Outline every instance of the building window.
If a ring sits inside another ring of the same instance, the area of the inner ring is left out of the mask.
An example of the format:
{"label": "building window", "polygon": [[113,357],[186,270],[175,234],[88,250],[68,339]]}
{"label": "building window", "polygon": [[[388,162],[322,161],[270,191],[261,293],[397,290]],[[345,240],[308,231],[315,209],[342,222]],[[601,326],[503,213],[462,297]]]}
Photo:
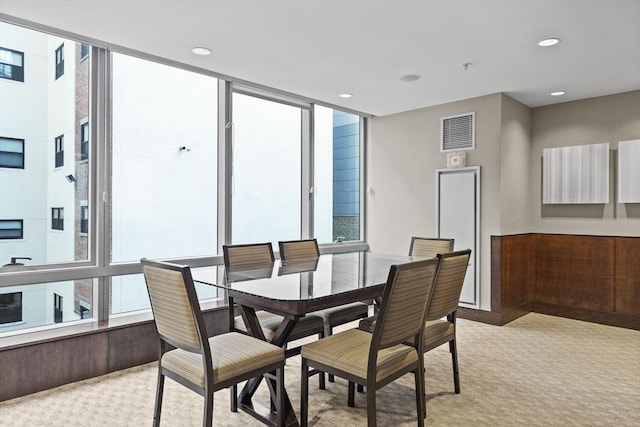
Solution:
{"label": "building window", "polygon": [[88,44],[82,43],[80,49],[81,55],[80,61],[82,61],[88,58],[89,52],[89,48],[90,46]]}
{"label": "building window", "polygon": [[57,79],[63,75],[64,73],[64,43],[58,47],[55,52],[55,79]]}
{"label": "building window", "polygon": [[0,137],[0,167],[9,168],[24,169],[24,140],[20,139]]}
{"label": "building window", "polygon": [[0,324],[13,323],[22,321],[22,292],[15,292],[11,293],[0,294]]}
{"label": "building window", "polygon": [[23,220],[16,220],[0,220],[0,240],[5,239],[23,239]]}
{"label": "building window", "polygon": [[64,135],[61,135],[55,138],[55,166],[56,168],[61,167],[64,165]]}
{"label": "building window", "polygon": [[52,224],[51,226],[52,230],[64,230],[64,215],[63,217],[64,208],[60,207],[55,207],[57,208],[51,208],[51,216]]}
{"label": "building window", "polygon": [[23,82],[24,82],[24,53],[0,47],[0,78]]}
{"label": "building window", "polygon": [[80,207],[80,233],[88,234],[88,206],[84,205]]}
{"label": "building window", "polygon": [[55,293],[54,294],[54,323],[61,323],[63,320],[63,298],[62,296]]}
{"label": "building window", "polygon": [[88,160],[89,142],[89,129],[88,122],[85,122],[80,125],[81,129],[80,128],[81,138],[81,155],[80,160]]}

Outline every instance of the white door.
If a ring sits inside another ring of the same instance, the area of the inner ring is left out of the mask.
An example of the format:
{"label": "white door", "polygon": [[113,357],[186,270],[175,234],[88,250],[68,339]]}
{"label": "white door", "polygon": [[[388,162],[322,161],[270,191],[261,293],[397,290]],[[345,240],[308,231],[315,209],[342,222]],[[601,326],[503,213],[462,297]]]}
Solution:
{"label": "white door", "polygon": [[454,238],[454,250],[461,250],[469,248],[472,252],[460,300],[461,305],[476,308],[480,307],[479,294],[479,234],[480,220],[479,216],[480,186],[480,167],[468,167],[456,169],[441,169],[436,171],[437,195],[437,206],[436,225],[438,238]]}

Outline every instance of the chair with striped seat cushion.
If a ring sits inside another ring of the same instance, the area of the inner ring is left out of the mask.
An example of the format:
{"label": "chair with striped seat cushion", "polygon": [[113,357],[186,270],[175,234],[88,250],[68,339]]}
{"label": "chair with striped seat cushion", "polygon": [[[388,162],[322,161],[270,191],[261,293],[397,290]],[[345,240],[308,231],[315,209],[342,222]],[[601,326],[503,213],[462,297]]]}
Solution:
{"label": "chair with striped seat cushion", "polygon": [[453,251],[454,247],[454,239],[438,238],[430,238],[413,236],[410,243],[409,255],[416,257],[433,258],[439,253],[447,253]]}
{"label": "chair with striped seat cushion", "polygon": [[214,391],[226,388],[262,374],[275,382],[275,394],[272,404],[278,414],[276,424],[263,419],[269,424],[284,425],[284,371],[285,357],[283,349],[258,339],[234,332],[208,337],[189,267],[163,262],[153,261],[143,258],[141,262],[160,343],[159,348],[158,375],[153,425],[157,427],[160,423],[165,376],[204,396],[203,426],[212,426]]}
{"label": "chair with striped seat cushion", "polygon": [[[425,353],[448,342],[452,359],[455,393],[460,394],[460,387],[457,354],[456,333],[456,313],[462,288],[464,281],[470,256],[472,250],[468,249],[444,254],[438,254],[439,267],[434,286],[433,295],[426,317],[423,348]],[[376,317],[372,316],[361,321],[358,328],[372,333],[375,328]]]}
{"label": "chair with striped seat cushion", "polygon": [[[423,426],[426,413],[424,407],[424,382],[422,340],[426,310],[431,298],[434,279],[438,263],[438,259],[428,259],[405,264],[392,266],[384,290],[377,322],[373,334],[357,329],[350,329],[302,346],[301,398],[300,425],[305,427],[308,422],[308,378],[318,372],[326,372],[347,379],[351,397],[355,383],[367,386],[367,417],[369,426],[376,426],[376,391],[391,382],[409,372],[414,372],[416,399],[416,410],[418,425]],[[353,402],[349,401],[349,406],[353,406]]]}
{"label": "chair with striped seat cushion", "polygon": [[[324,326],[324,336],[328,336],[332,335],[334,327],[360,319],[368,317],[368,305],[362,302],[355,302],[312,312],[310,315],[322,317]],[[309,259],[317,259],[320,255],[318,245],[316,239],[307,239],[305,240],[281,241],[279,243],[280,258],[285,261],[301,261]],[[329,381],[333,382],[333,376],[329,376]]]}
{"label": "chair with striped seat cushion", "polygon": [[[267,266],[272,268],[275,259],[271,242],[257,243],[230,245],[223,245],[223,256],[226,269],[232,269],[236,275],[239,270],[253,270]],[[318,316],[307,315],[299,319],[283,346],[287,351],[287,342],[301,338],[316,335],[320,338],[324,335],[324,323],[322,318]],[[263,333],[266,339],[273,337],[284,319],[283,316],[265,311],[257,311],[256,313]],[[233,329],[246,334],[247,328],[241,315],[235,315],[235,309],[231,309],[234,303],[230,300],[230,313],[233,317],[232,324]],[[237,387],[231,386],[230,407],[232,412],[237,412]],[[288,355],[297,354],[299,347],[288,351]],[[319,386],[325,389],[324,376],[321,376]]]}
{"label": "chair with striped seat cushion", "polygon": [[[271,243],[262,243],[231,245],[223,245],[223,255],[226,268],[233,269],[236,273],[242,269],[254,269],[265,265],[272,266],[275,259]],[[316,335],[322,337],[324,333],[324,326],[323,319],[318,316],[308,315],[300,318],[287,340],[290,341],[309,336]],[[274,335],[277,329],[282,322],[283,316],[263,311],[258,311],[257,314],[261,327],[266,338],[269,339]],[[241,316],[234,316],[233,322],[233,326],[236,330],[247,333],[247,329]]]}

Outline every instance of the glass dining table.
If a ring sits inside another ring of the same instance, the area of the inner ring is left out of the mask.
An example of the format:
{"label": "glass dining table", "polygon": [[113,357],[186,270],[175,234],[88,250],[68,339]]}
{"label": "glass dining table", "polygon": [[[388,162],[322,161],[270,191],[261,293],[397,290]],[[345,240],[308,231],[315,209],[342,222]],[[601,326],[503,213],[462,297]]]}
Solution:
{"label": "glass dining table", "polygon": [[[376,300],[381,297],[391,265],[415,261],[413,257],[366,252],[351,252],[335,254],[325,254],[316,259],[276,260],[273,264],[252,266],[239,269],[230,269],[223,267],[192,269],[194,281],[223,289],[229,299],[229,307],[236,307],[244,320],[248,333],[266,341],[255,310],[263,310],[283,316],[282,322],[269,342],[283,347],[298,320],[306,314],[314,311],[358,301]],[[240,408],[258,418],[273,418],[270,410],[258,408],[251,400],[263,377],[247,382],[239,396]],[[287,425],[299,425],[288,396],[285,396],[285,409],[287,417]],[[230,327],[233,331],[235,310],[229,310]]]}

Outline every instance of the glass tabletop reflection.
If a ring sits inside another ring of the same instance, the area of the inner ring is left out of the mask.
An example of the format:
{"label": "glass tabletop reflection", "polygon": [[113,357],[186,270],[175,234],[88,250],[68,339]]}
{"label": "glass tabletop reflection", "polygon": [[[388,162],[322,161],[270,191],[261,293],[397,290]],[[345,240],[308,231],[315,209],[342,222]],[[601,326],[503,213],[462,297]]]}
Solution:
{"label": "glass tabletop reflection", "polygon": [[352,252],[348,253],[322,255],[318,258],[281,261],[277,260],[272,264],[251,266],[242,268],[227,269],[223,266],[200,268],[194,269],[192,273],[195,281],[225,289],[271,299],[297,301],[321,298],[357,290],[367,287],[385,285],[391,265],[412,262],[412,257],[366,252]]}

